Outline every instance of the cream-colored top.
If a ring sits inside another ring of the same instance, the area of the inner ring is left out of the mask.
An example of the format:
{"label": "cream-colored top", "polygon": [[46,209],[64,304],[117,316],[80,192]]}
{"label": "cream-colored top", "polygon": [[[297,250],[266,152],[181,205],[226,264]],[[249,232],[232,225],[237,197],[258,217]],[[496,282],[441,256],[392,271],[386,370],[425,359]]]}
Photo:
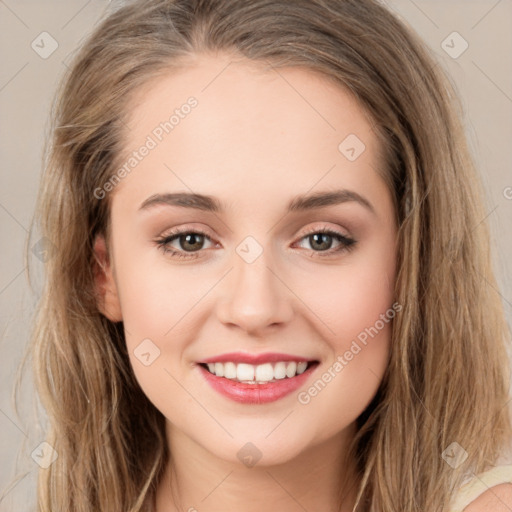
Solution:
{"label": "cream-colored top", "polygon": [[466,507],[480,496],[485,491],[494,486],[505,483],[512,483],[512,464],[507,465],[498,465],[489,470],[474,476],[468,481],[461,486],[452,503],[449,512],[462,512]]}

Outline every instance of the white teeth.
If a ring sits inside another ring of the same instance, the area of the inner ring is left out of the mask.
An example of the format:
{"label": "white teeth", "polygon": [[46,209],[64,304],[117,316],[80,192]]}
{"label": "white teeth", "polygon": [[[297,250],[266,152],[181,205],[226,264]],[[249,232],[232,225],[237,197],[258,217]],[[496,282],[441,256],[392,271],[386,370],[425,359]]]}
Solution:
{"label": "white teeth", "polygon": [[236,379],[237,377],[237,368],[235,364],[231,362],[229,362],[224,364],[224,377],[231,379]]}
{"label": "white teeth", "polygon": [[220,377],[224,376],[224,364],[220,363],[215,363],[215,374]]}
{"label": "white teeth", "polygon": [[255,380],[258,381],[269,381],[273,379],[274,377],[274,373],[272,365],[269,363],[268,363],[256,366],[255,376]]}
{"label": "white teeth", "polygon": [[284,379],[286,376],[286,363],[282,362],[279,362],[275,364],[274,369],[274,375],[275,379]]}
{"label": "white teeth", "polygon": [[208,370],[217,376],[252,384],[256,384],[269,382],[286,378],[292,378],[305,372],[308,366],[308,362],[298,362],[286,362],[266,363],[258,365],[254,365],[243,363],[237,364],[233,362],[219,363],[207,363]]}
{"label": "white teeth", "polygon": [[298,363],[297,364],[297,374],[301,374],[306,370],[307,366],[307,362],[300,362]]}
{"label": "white teeth", "polygon": [[[251,381],[254,380],[255,371],[255,367],[252,365],[242,363],[237,365],[236,370],[237,378],[239,381],[243,381],[247,380]],[[217,373],[216,371],[216,375],[219,376]]]}
{"label": "white teeth", "polygon": [[287,364],[286,370],[286,374],[288,378],[290,378],[296,375],[297,365],[295,362],[291,362]]}

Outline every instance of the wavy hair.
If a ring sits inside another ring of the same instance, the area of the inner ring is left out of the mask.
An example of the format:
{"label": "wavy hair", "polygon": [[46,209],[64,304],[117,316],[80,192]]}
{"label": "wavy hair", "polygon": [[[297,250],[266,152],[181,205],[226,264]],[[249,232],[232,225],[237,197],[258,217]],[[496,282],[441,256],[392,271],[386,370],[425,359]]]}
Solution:
{"label": "wavy hair", "polygon": [[[113,175],[121,160],[130,97],[149,80],[187,65],[191,55],[222,52],[275,68],[293,66],[320,73],[353,95],[371,119],[385,153],[380,171],[394,199],[399,229],[398,270],[394,296],[404,309],[394,318],[390,362],[376,396],[357,420],[357,432],[349,451],[357,461],[360,481],[355,512],[442,512],[469,471],[480,472],[493,465],[512,436],[512,428],[507,408],[509,375],[507,344],[510,338],[494,276],[483,192],[461,121],[462,109],[453,84],[417,34],[376,0],[143,0],[125,4],[104,18],[77,52],[56,93],[51,115],[52,129],[45,148],[44,169],[31,231],[37,226],[52,252],[45,264],[44,288],[33,321],[30,346],[37,392],[50,420],[47,441],[59,454],[49,469],[41,469],[38,481],[38,510],[42,512],[153,512],[156,487],[171,456],[166,445],[164,418],[143,393],[132,372],[124,341],[123,324],[111,322],[99,312],[95,292],[94,236],[101,233],[108,237],[110,198],[98,200],[93,192]],[[442,459],[441,453],[455,440],[469,455],[461,467],[453,468]]]}

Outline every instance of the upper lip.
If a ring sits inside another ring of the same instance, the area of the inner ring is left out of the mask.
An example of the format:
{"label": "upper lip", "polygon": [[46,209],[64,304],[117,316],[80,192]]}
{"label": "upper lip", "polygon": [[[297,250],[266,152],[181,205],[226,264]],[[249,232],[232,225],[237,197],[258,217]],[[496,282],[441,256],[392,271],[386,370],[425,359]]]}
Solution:
{"label": "upper lip", "polygon": [[270,352],[257,354],[253,354],[242,352],[233,352],[231,353],[220,354],[197,362],[205,364],[219,362],[224,362],[245,363],[254,365],[272,362],[286,361],[305,362],[310,362],[315,360],[291,354]]}

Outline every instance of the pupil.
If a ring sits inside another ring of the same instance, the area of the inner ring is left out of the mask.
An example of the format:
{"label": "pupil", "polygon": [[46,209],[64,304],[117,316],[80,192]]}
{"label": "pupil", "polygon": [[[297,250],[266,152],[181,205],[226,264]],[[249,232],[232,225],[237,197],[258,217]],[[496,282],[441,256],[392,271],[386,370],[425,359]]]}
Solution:
{"label": "pupil", "polygon": [[[197,244],[197,238],[202,238],[202,235],[196,234],[188,234],[184,236],[185,240],[185,244],[182,244],[182,247],[186,250],[187,250],[186,245],[190,245],[192,250],[196,249],[201,247],[193,247],[194,245],[194,240]],[[192,240],[191,242],[189,241]]]}
{"label": "pupil", "polygon": [[[321,245],[323,240],[324,242],[324,236],[332,242],[332,238],[331,235],[323,233],[318,233],[311,236],[312,240],[313,238],[314,243],[312,243],[312,247],[316,243],[318,239],[320,239],[320,243]],[[327,247],[320,247],[320,250],[326,250],[330,248],[331,244],[327,242]]]}

